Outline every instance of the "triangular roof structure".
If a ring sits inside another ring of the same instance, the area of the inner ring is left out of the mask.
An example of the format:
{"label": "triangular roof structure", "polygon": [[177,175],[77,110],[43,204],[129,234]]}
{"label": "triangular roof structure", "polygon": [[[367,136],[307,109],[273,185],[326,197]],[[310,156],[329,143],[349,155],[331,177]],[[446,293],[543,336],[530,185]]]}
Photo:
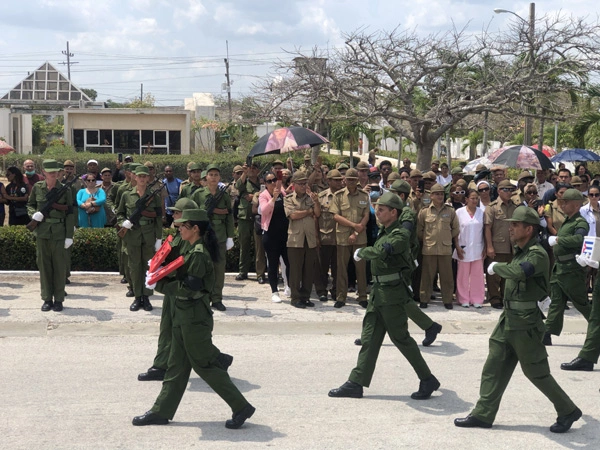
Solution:
{"label": "triangular roof structure", "polygon": [[0,104],[32,104],[63,105],[67,106],[78,105],[81,100],[88,102],[93,102],[86,94],[77,87],[64,75],[48,62],[44,62],[40,67],[30,74],[0,99]]}

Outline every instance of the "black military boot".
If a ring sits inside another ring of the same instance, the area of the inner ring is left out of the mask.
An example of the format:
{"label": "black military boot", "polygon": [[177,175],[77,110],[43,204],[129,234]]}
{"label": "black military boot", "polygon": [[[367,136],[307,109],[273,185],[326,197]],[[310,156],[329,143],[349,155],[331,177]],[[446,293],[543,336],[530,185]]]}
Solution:
{"label": "black military boot", "polygon": [[135,297],[135,298],[134,302],[130,305],[130,311],[137,311],[142,307],[143,303],[142,297]]}
{"label": "black military boot", "polygon": [[153,308],[151,304],[148,296],[142,296],[142,306],[145,311],[152,311]]}
{"label": "black military boot", "polygon": [[429,399],[432,393],[440,387],[440,383],[435,376],[431,375],[430,377],[424,380],[420,381],[419,390],[410,395],[412,399],[422,400]]}
{"label": "black military boot", "polygon": [[221,353],[217,356],[217,363],[223,370],[227,371],[228,369],[231,365],[233,361],[233,356],[227,354]]}
{"label": "black military boot", "polygon": [[328,396],[331,397],[340,397],[359,398],[363,398],[363,386],[355,382],[349,380],[338,388],[333,389],[329,391]]}
{"label": "black military boot", "polygon": [[438,333],[440,333],[442,329],[442,325],[438,323],[434,322],[425,332],[425,338],[422,342],[423,347],[424,346],[429,346],[436,340]]}
{"label": "black military boot", "polygon": [[138,381],[163,381],[167,370],[152,366],[144,373],[138,374]]}

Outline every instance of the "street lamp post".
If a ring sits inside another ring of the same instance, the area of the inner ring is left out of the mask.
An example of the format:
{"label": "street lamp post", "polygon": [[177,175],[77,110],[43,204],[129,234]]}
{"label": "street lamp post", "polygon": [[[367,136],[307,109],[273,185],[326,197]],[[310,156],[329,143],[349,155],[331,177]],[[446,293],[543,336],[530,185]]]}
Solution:
{"label": "street lamp post", "polygon": [[[530,3],[529,14],[529,20],[527,21],[516,13],[505,9],[495,8],[494,10],[495,14],[508,13],[513,15],[528,25],[529,57],[529,62],[532,68],[534,67],[535,47],[535,3]],[[525,118],[524,141],[524,145],[531,145],[532,137],[533,119],[529,115]],[[527,106],[527,112],[530,113],[530,106]]]}

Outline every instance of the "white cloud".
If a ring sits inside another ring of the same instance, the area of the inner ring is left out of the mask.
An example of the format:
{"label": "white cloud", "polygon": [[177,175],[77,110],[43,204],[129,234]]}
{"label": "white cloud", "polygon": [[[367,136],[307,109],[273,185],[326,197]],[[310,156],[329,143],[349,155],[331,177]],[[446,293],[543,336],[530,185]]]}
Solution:
{"label": "white cloud", "polygon": [[207,11],[203,4],[200,0],[187,0],[187,6],[184,8],[175,8],[173,15],[173,22],[176,28],[180,29],[184,27],[185,23],[196,23],[201,17],[207,13]]}

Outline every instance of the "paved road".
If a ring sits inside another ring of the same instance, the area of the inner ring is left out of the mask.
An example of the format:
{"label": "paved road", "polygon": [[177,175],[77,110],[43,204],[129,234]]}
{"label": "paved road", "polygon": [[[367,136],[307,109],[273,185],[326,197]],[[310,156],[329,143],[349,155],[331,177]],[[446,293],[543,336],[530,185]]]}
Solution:
{"label": "paved road", "polygon": [[[423,449],[515,449],[596,448],[600,439],[599,372],[575,373],[560,371],[559,364],[575,357],[584,338],[585,324],[574,311],[567,312],[567,332],[548,350],[553,374],[585,414],[566,435],[554,435],[547,430],[556,418],[552,406],[517,370],[504,398],[496,423],[491,430],[466,430],[453,427],[452,418],[466,415],[477,401],[481,368],[487,354],[487,337],[499,314],[487,306],[480,311],[458,309],[447,311],[438,302],[426,311],[445,328],[434,346],[421,350],[443,387],[429,401],[411,401],[409,394],[418,388],[418,380],[407,363],[388,340],[382,349],[374,379],[363,399],[329,399],[326,392],[344,382],[355,363],[358,349],[352,342],[358,335],[364,310],[352,302],[340,310],[333,309],[331,301],[306,311],[291,308],[288,303],[271,304],[269,289],[252,281],[236,282],[229,276],[226,284],[227,312],[215,314],[215,344],[236,357],[229,374],[258,411],[241,430],[225,430],[223,421],[231,415],[226,406],[194,373],[173,423],[162,427],[132,427],[131,418],[149,409],[160,389],[160,382],[138,382],[135,377],[152,363],[160,314],[160,296],[155,296],[155,311],[131,313],[116,275],[73,275],[63,313],[41,313],[37,277],[0,273],[0,365],[2,372],[0,387],[0,449],[56,448],[133,449],[187,448],[378,449],[402,448]],[[420,342],[424,333],[411,328],[413,335]]]}

